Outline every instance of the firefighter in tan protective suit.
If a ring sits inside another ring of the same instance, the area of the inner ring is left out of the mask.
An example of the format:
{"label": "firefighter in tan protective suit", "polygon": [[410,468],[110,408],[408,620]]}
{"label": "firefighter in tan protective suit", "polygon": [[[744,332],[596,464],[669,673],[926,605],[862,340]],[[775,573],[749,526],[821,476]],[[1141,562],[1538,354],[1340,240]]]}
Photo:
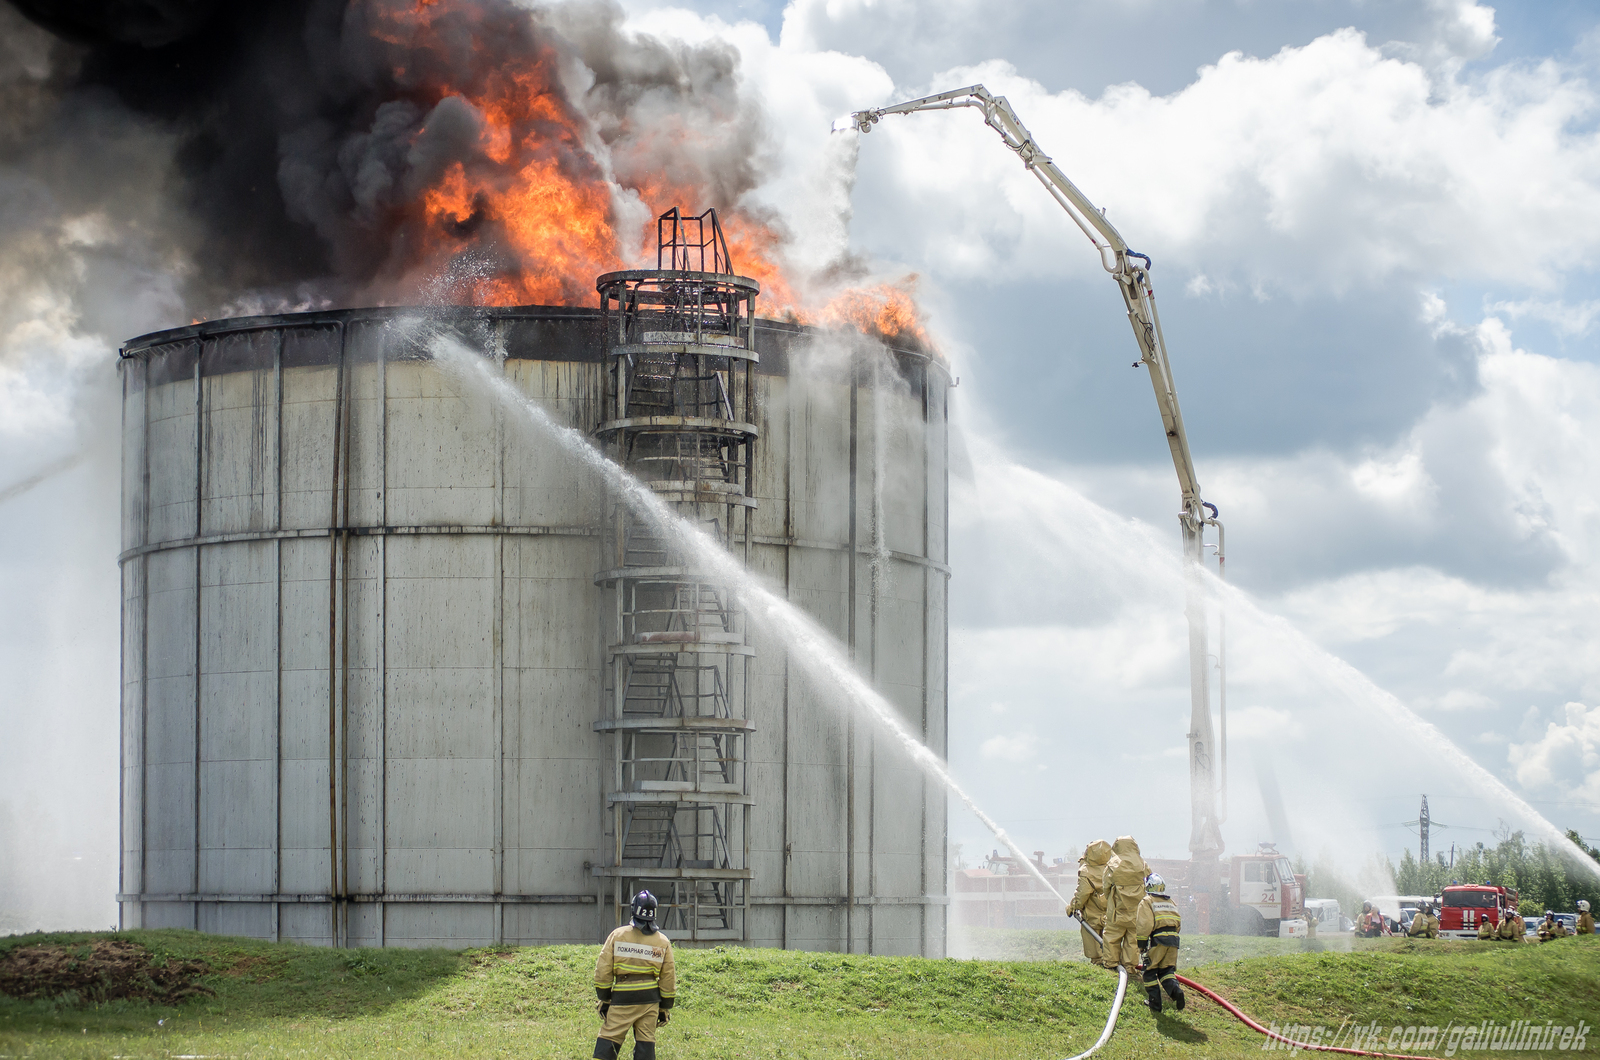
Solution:
{"label": "firefighter in tan protective suit", "polygon": [[1079,859],[1076,891],[1066,910],[1068,916],[1080,916],[1080,930],[1084,954],[1091,964],[1104,965],[1100,943],[1091,931],[1103,934],[1105,929],[1106,907],[1101,888],[1105,867],[1112,854],[1111,845],[1103,840],[1096,840],[1087,846],[1083,856]]}
{"label": "firefighter in tan protective suit", "polygon": [[1595,933],[1595,922],[1590,910],[1590,903],[1586,900],[1579,900],[1577,904],[1578,913],[1575,934],[1580,935],[1589,935]]}
{"label": "firefighter in tan protective suit", "polygon": [[1516,910],[1508,910],[1501,920],[1496,932],[1496,938],[1501,941],[1520,943],[1524,941],[1525,927],[1523,919]]}
{"label": "firefighter in tan protective suit", "polygon": [[1112,856],[1107,863],[1102,877],[1101,894],[1106,910],[1102,963],[1108,969],[1125,968],[1131,978],[1138,970],[1139,956],[1137,941],[1137,909],[1145,897],[1144,880],[1150,873],[1132,836],[1121,836],[1112,845]]}
{"label": "firefighter in tan protective suit", "polygon": [[1555,918],[1553,911],[1546,909],[1544,917],[1537,929],[1537,937],[1540,942],[1547,942],[1559,938],[1566,937],[1568,933],[1565,925]]}
{"label": "firefighter in tan protective suit", "polygon": [[1431,906],[1425,902],[1420,909],[1415,913],[1407,932],[1409,937],[1423,937],[1433,939],[1438,938],[1439,930],[1439,920],[1433,915]]}
{"label": "firefighter in tan protective suit", "polygon": [[1485,915],[1479,925],[1476,938],[1480,941],[1491,941],[1495,939],[1497,930],[1496,926]]}
{"label": "firefighter in tan protective suit", "polygon": [[634,1060],[654,1060],[656,1027],[667,1025],[675,998],[675,974],[671,942],[654,926],[658,902],[646,889],[633,898],[631,923],[613,930],[603,945],[595,968],[595,986],[598,999],[597,1009],[604,1023],[594,1048],[594,1060],[615,1060],[631,1028],[635,1039]]}
{"label": "firefighter in tan protective suit", "polygon": [[1149,1006],[1153,1013],[1160,1014],[1162,1007],[1161,995],[1164,990],[1181,1012],[1187,1002],[1176,977],[1181,925],[1181,916],[1177,905],[1166,893],[1166,885],[1162,876],[1151,873],[1145,882],[1145,894],[1136,910],[1137,942],[1144,959],[1143,979]]}

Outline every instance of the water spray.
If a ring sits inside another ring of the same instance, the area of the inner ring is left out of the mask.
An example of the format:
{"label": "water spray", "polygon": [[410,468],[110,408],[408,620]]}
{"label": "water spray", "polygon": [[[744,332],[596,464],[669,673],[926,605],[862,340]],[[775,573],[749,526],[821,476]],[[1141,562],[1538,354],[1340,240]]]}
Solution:
{"label": "water spray", "polygon": [[902,724],[891,705],[854,666],[836,639],[800,609],[768,589],[725,548],[672,510],[655,492],[601,452],[582,431],[556,423],[540,405],[519,391],[504,375],[491,370],[489,362],[499,360],[466,346],[458,336],[420,321],[415,326],[420,342],[448,372],[514,411],[602,477],[635,513],[651,522],[655,528],[708,575],[737,587],[746,602],[747,615],[761,622],[789,647],[797,669],[819,688],[838,689],[851,704],[865,709],[923,771],[953,794],[1011,851],[1041,885],[1065,905],[1065,900],[1006,830],[985,813],[951,775],[945,763]]}

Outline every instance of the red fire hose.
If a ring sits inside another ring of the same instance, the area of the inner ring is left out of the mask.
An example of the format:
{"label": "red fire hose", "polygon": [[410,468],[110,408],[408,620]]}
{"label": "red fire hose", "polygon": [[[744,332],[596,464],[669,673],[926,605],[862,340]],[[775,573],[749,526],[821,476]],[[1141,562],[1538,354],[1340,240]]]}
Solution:
{"label": "red fire hose", "polygon": [[1301,1042],[1296,1041],[1261,1025],[1224,998],[1207,988],[1179,974],[1177,979],[1182,985],[1199,993],[1220,1006],[1252,1029],[1268,1037],[1287,1044],[1293,1048],[1340,1053],[1350,1055],[1388,1058],[1388,1060],[1435,1060],[1413,1054],[1392,1054]]}

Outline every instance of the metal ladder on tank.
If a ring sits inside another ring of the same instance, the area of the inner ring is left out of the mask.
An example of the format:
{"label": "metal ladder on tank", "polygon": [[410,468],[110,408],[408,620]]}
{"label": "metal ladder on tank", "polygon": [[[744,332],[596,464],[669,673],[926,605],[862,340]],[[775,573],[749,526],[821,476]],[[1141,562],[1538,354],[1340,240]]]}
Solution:
{"label": "metal ladder on tank", "polygon": [[[727,591],[708,584],[668,533],[618,507],[607,552],[615,566],[604,575],[619,594],[617,636],[609,667],[610,714],[595,726],[614,735],[617,775],[608,803],[613,807],[615,863],[596,873],[616,879],[619,911],[624,880],[650,884],[666,901],[664,912],[696,938],[743,938],[748,881],[750,801],[745,760],[750,647]],[[613,441],[615,458],[685,517],[695,520],[726,547],[735,548],[735,534],[750,532],[748,518],[736,519],[739,506],[751,507],[745,474],[753,459],[755,281],[734,275],[714,210],[693,218],[672,210],[658,218],[658,269],[607,274],[599,282],[609,361],[606,415],[595,434]]]}
{"label": "metal ladder on tank", "polygon": [[[731,712],[720,666],[701,663],[690,653],[633,656],[628,666],[622,701],[623,716],[634,718],[701,717],[729,717]],[[676,830],[677,807],[645,803],[630,807],[625,817],[624,860],[660,867],[709,867],[693,859],[672,857],[673,848],[684,850],[683,839]],[[674,733],[665,779],[689,782],[699,791],[709,783],[726,786],[734,784],[733,762],[723,733]],[[716,587],[697,584],[676,586],[666,626],[671,632],[730,632],[733,619]],[[714,815],[713,848],[718,842],[726,850],[726,837]],[[708,837],[695,832],[689,849],[698,849],[699,841]],[[702,709],[709,699],[710,711]]]}

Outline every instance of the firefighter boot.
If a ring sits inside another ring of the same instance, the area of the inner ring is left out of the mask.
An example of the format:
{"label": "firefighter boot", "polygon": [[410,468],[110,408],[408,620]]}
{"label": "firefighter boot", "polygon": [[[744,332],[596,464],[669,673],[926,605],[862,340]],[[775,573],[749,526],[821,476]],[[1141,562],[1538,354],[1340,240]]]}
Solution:
{"label": "firefighter boot", "polygon": [[1180,985],[1175,978],[1169,978],[1163,984],[1165,991],[1172,1000],[1177,1010],[1182,1011],[1186,1004],[1186,999]]}
{"label": "firefighter boot", "polygon": [[1146,990],[1149,1007],[1154,1014],[1159,1014],[1162,1010],[1161,990],[1159,986],[1152,984]]}
{"label": "firefighter boot", "polygon": [[617,1060],[622,1044],[598,1036],[593,1054],[594,1060]]}

